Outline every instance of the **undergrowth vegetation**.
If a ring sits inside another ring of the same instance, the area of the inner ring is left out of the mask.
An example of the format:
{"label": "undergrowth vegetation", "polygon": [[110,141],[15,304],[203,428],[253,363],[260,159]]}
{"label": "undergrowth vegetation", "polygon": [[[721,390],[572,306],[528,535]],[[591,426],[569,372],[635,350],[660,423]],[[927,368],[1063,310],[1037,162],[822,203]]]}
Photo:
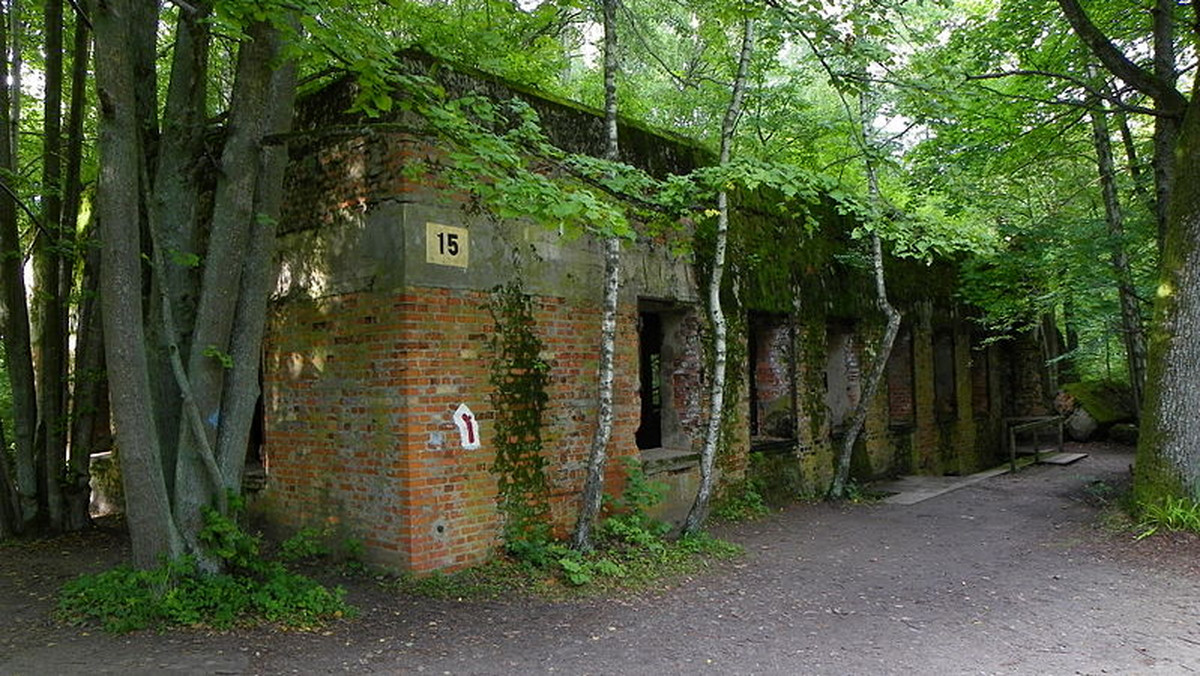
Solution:
{"label": "undergrowth vegetation", "polygon": [[[245,533],[232,518],[209,509],[201,537],[208,554],[220,562],[223,573],[206,572],[195,557],[184,557],[145,571],[125,566],[75,578],[60,590],[57,613],[60,620],[75,625],[97,623],[109,632],[120,633],[138,630],[188,626],[220,629],[265,623],[300,629],[312,628],[355,612],[345,601],[343,588],[330,589],[262,555],[260,538]],[[303,531],[281,545],[282,557],[294,560],[324,553],[311,533]]]}
{"label": "undergrowth vegetation", "polygon": [[670,537],[670,526],[649,516],[648,510],[663,499],[664,486],[647,480],[636,461],[627,463],[627,477],[623,494],[617,499],[606,498],[606,516],[598,526],[595,549],[585,552],[573,549],[565,542],[554,538],[549,527],[512,529],[506,532],[503,556],[478,567],[451,574],[436,573],[425,577],[404,576],[394,584],[406,591],[444,598],[492,598],[514,592],[523,592],[552,597],[571,594],[643,587],[664,579],[700,570],[714,560],[732,558],[742,554],[741,548],[703,533],[676,539]]}
{"label": "undergrowth vegetation", "polygon": [[1160,501],[1140,505],[1137,539],[1143,539],[1161,531],[1188,531],[1200,534],[1200,503],[1184,498],[1174,498],[1168,497]]}
{"label": "undergrowth vegetation", "polygon": [[764,490],[760,480],[747,478],[728,486],[718,498],[713,503],[710,516],[718,521],[731,522],[737,522],[755,519],[771,513],[764,496]]}
{"label": "undergrowth vegetation", "polygon": [[1200,503],[1184,498],[1166,498],[1156,502],[1139,503],[1133,499],[1132,486],[1128,480],[1113,482],[1098,480],[1085,485],[1083,493],[1085,500],[1100,508],[1100,524],[1110,530],[1120,532],[1133,532],[1135,540],[1141,540],[1159,533],[1184,531],[1200,534]]}

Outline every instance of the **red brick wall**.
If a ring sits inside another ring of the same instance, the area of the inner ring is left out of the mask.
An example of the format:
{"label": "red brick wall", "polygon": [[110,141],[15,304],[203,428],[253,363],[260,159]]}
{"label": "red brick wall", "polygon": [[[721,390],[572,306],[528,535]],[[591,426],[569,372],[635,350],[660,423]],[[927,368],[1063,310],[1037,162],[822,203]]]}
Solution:
{"label": "red brick wall", "polygon": [[[496,477],[489,471],[495,455],[488,423],[492,420],[488,380],[489,340],[495,329],[484,292],[420,288],[398,294],[366,293],[281,305],[274,314],[265,358],[265,454],[269,480],[264,505],[276,520],[292,526],[334,522],[364,543],[372,560],[418,571],[460,567],[481,561],[495,544],[502,525],[496,509]],[[537,329],[546,347],[543,357],[550,366],[549,402],[543,435],[553,515],[561,531],[572,525],[595,421],[594,410],[599,318],[597,309],[543,297],[536,304]],[[608,488],[618,491],[622,456],[637,453],[633,439],[639,416],[636,397],[620,396],[612,445]],[[622,313],[619,329],[617,393],[633,393],[637,388],[636,312],[630,307]],[[459,403],[466,403],[479,419],[482,447],[476,450],[462,450],[452,416]]]}
{"label": "red brick wall", "polygon": [[898,425],[913,424],[915,415],[913,361],[912,338],[912,330],[902,330],[896,337],[887,368],[887,389],[889,420],[891,424]]}

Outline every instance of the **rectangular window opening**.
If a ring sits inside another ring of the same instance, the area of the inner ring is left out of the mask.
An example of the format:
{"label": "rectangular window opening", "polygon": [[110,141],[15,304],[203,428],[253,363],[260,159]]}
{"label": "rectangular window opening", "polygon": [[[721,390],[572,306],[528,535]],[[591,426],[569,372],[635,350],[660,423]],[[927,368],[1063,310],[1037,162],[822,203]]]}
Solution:
{"label": "rectangular window opening", "polygon": [[748,318],[749,417],[752,444],[756,449],[795,440],[797,415],[795,386],[794,339],[792,324],[785,315],[761,313],[753,313]]}

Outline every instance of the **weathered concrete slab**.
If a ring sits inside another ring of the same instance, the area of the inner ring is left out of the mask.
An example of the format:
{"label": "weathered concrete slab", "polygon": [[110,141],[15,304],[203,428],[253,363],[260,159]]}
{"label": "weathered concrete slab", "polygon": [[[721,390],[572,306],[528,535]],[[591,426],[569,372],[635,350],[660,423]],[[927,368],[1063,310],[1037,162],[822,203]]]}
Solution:
{"label": "weathered concrete slab", "polygon": [[1043,464],[1067,465],[1078,461],[1088,456],[1088,453],[1078,453],[1058,452],[1049,454],[1042,455],[1039,462]]}
{"label": "weathered concrete slab", "polygon": [[908,476],[874,486],[878,490],[894,494],[882,501],[889,504],[911,505],[1008,472],[1008,467],[1001,467],[965,476]]}

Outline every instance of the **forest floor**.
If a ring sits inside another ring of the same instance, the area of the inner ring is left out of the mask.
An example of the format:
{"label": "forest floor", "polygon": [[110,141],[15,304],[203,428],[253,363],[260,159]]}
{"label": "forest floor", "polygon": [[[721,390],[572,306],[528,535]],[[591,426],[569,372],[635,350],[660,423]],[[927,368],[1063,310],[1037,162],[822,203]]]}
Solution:
{"label": "forest floor", "polygon": [[1157,535],[1135,542],[1129,530],[1114,528],[1108,503],[1127,480],[1132,449],[1095,443],[1068,449],[1090,453],[1087,458],[1068,466],[1035,466],[992,478],[916,504],[798,504],[757,521],[718,528],[717,535],[745,546],[746,556],[652,590],[622,596],[555,601],[526,598],[497,601],[432,600],[398,593],[365,575],[341,580],[361,614],[312,633],[264,629],[211,632],[192,630],[117,636],[54,624],[51,618],[55,589],[71,576],[121,562],[128,545],[112,530],[0,547],[0,674],[300,673],[577,674],[1009,674],[1194,673],[1200,668],[1200,538],[1184,534]]}

